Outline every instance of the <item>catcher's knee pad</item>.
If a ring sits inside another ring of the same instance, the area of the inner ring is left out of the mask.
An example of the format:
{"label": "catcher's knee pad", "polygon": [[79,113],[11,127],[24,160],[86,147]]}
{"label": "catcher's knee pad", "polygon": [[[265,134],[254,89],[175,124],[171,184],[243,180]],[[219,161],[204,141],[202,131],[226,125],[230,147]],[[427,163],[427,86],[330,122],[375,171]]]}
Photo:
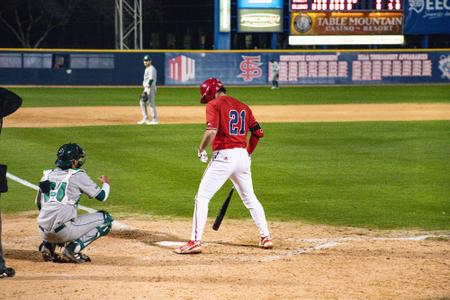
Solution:
{"label": "catcher's knee pad", "polygon": [[101,212],[103,214],[104,222],[105,223],[101,226],[97,227],[98,230],[100,234],[100,236],[104,236],[104,235],[108,234],[112,227],[113,218],[108,212],[104,211],[98,211]]}

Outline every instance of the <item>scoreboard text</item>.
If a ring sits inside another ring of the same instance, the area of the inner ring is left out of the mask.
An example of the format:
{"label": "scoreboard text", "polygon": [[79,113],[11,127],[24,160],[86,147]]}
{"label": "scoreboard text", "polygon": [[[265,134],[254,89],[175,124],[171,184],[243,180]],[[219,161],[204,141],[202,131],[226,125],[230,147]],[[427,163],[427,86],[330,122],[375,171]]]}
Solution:
{"label": "scoreboard text", "polygon": [[290,5],[290,11],[341,11],[343,12],[348,11],[403,11],[402,0],[291,0]]}

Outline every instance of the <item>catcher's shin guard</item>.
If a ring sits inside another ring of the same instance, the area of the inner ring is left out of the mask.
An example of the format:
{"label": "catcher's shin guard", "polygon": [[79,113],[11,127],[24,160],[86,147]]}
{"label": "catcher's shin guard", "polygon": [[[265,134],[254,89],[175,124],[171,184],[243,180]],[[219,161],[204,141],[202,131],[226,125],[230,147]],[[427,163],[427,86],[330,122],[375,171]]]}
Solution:
{"label": "catcher's shin guard", "polygon": [[76,240],[68,243],[66,247],[70,252],[79,253],[90,244],[102,236],[107,235],[110,231],[112,227],[113,218],[108,212],[104,211],[98,211],[98,213],[102,213],[104,221],[101,225],[96,227],[85,234]]}
{"label": "catcher's shin guard", "polygon": [[102,233],[101,234],[100,236],[104,236],[108,234],[110,231],[112,227],[112,224],[114,220],[112,216],[108,212],[104,211],[98,211],[102,213],[103,213],[104,221],[104,225],[103,225],[97,228],[100,230],[98,231]]}

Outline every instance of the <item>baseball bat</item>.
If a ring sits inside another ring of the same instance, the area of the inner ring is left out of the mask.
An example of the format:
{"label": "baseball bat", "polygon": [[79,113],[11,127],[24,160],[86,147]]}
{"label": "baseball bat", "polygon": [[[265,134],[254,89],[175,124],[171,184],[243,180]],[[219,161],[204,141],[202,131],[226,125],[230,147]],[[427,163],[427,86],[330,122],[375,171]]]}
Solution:
{"label": "baseball bat", "polygon": [[233,186],[228,194],[228,195],[219,211],[212,228],[217,231],[219,228],[222,222],[226,212],[231,199],[234,191],[234,187]]}

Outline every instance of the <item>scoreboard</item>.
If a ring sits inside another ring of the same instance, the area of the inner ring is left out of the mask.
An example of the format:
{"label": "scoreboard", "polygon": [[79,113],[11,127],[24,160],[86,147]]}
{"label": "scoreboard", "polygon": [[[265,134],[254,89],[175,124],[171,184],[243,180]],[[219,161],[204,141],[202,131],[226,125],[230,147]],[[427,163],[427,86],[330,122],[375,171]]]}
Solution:
{"label": "scoreboard", "polygon": [[354,11],[372,11],[376,12],[391,11],[403,11],[402,0],[291,0],[290,5],[290,11],[339,11],[343,12]]}
{"label": "scoreboard", "polygon": [[403,0],[290,0],[289,6],[290,10],[290,28],[289,45],[356,45],[379,44],[401,44],[404,42],[403,29]]}

